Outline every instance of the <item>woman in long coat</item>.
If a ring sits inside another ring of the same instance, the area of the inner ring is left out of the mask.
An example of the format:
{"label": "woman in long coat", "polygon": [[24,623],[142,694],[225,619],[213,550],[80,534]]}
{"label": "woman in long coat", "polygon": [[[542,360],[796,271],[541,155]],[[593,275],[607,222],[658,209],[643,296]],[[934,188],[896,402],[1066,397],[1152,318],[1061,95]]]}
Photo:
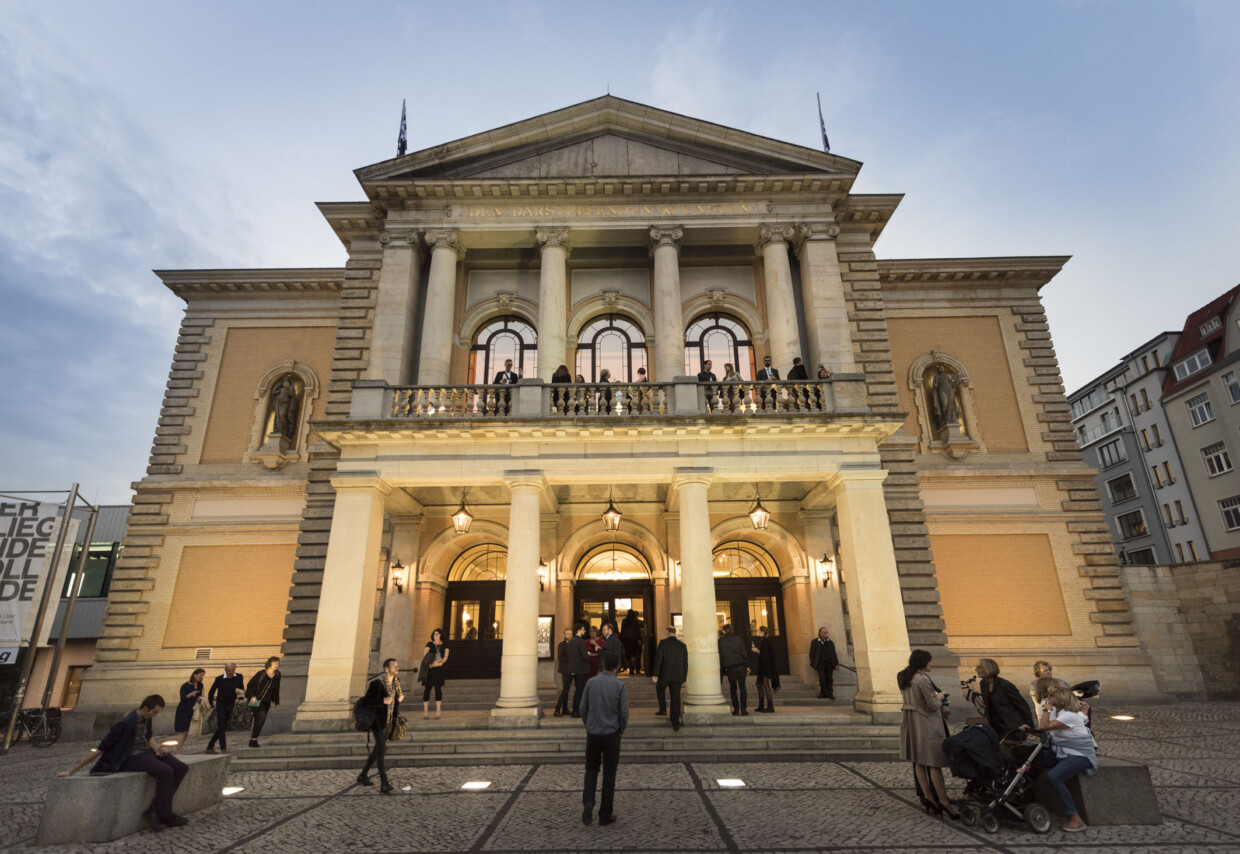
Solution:
{"label": "woman in long coat", "polygon": [[927,651],[918,649],[911,653],[908,666],[897,675],[897,684],[901,691],[903,700],[900,730],[900,757],[913,763],[915,776],[923,794],[923,802],[928,813],[944,814],[958,820],[958,814],[953,810],[946,792],[942,769],[949,764],[941,745],[948,734],[944,718],[945,693],[936,690],[929,675],[932,657]]}

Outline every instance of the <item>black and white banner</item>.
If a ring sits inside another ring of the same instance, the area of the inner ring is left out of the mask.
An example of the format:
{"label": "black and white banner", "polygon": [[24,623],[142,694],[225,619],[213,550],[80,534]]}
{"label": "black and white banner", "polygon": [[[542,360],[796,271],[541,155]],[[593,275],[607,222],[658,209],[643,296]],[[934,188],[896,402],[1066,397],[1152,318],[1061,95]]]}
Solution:
{"label": "black and white banner", "polygon": [[18,646],[28,637],[28,624],[36,598],[39,594],[41,576],[51,563],[48,559],[57,526],[57,504],[0,500],[0,665],[14,663]]}

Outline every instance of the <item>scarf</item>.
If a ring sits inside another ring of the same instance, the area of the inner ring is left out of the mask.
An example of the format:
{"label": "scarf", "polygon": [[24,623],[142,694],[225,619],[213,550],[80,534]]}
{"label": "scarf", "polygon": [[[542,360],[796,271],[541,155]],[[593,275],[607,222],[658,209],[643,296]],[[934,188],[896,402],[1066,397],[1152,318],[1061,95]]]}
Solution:
{"label": "scarf", "polygon": [[383,671],[380,675],[380,681],[386,692],[387,696],[393,698],[395,702],[399,702],[403,700],[403,693],[398,677]]}

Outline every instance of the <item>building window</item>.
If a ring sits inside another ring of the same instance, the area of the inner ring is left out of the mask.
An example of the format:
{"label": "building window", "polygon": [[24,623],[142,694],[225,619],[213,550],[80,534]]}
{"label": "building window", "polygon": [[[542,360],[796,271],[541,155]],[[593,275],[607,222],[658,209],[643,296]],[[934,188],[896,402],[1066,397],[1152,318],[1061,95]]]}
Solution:
{"label": "building window", "polygon": [[1228,391],[1230,398],[1232,404],[1240,403],[1240,383],[1237,382],[1235,372],[1229,371],[1223,375],[1223,381]]}
{"label": "building window", "polygon": [[1105,403],[1109,397],[1105,389],[1101,387],[1096,387],[1085,397],[1077,400],[1072,403],[1072,417],[1074,421],[1082,416]]}
{"label": "building window", "polygon": [[[78,590],[78,597],[104,597],[108,595],[113,574],[120,551],[120,542],[115,543],[94,543],[90,546],[85,569]],[[82,544],[75,544],[69,568],[62,592],[62,598],[68,598],[71,594],[82,548]]]}
{"label": "building window", "polygon": [[1162,506],[1166,519],[1167,527],[1174,527],[1175,523],[1171,508],[1169,504],[1163,504]]}
{"label": "building window", "polygon": [[1162,488],[1164,484],[1161,472],[1157,465],[1151,467],[1151,474],[1157,488]]}
{"label": "building window", "polygon": [[537,376],[537,338],[535,329],[526,321],[516,316],[505,316],[493,320],[478,330],[470,351],[469,382],[473,384],[489,384],[504,367],[505,361],[511,359],[514,371],[521,377],[531,378]]}
{"label": "building window", "polygon": [[1143,369],[1144,373],[1149,371],[1149,363],[1147,354],[1141,357]]}
{"label": "building window", "polygon": [[[742,380],[752,380],[755,375],[754,354],[749,332],[741,322],[728,315],[712,313],[698,318],[686,329],[685,352],[685,376],[696,376],[702,369],[702,364],[708,360],[712,361],[714,373],[721,379],[724,375],[724,363],[732,363]],[[816,376],[816,366],[806,366],[815,372],[810,376]],[[775,366],[785,372],[788,368],[782,366]],[[672,378],[660,378],[662,382]]]}
{"label": "building window", "polygon": [[1187,520],[1180,500],[1175,500],[1174,502],[1176,511],[1178,516],[1179,524],[1186,524]]}
{"label": "building window", "polygon": [[1216,316],[1211,318],[1203,323],[1199,327],[1199,331],[1202,336],[1204,336],[1220,328],[1221,328],[1222,322],[1220,318]]}
{"label": "building window", "polygon": [[1175,546],[1178,562],[1184,563],[1184,554],[1182,545],[1176,542]]}
{"label": "building window", "polygon": [[1194,427],[1198,427],[1215,419],[1208,393],[1203,393],[1188,400],[1187,405],[1192,422]]}
{"label": "building window", "polygon": [[1146,535],[1148,532],[1142,511],[1138,510],[1118,516],[1117,521],[1121,538],[1125,540]]}
{"label": "building window", "polygon": [[1203,348],[1176,365],[1174,370],[1177,381],[1181,381],[1207,367],[1212,363],[1208,352],[1209,351]]}
{"label": "building window", "polygon": [[1144,410],[1148,410],[1152,407],[1146,390],[1141,388],[1140,393]]}
{"label": "building window", "polygon": [[1163,466],[1165,478],[1165,482],[1169,485],[1177,482],[1171,472],[1168,461],[1164,461]]}
{"label": "building window", "polygon": [[1231,471],[1232,467],[1224,442],[1219,442],[1206,447],[1201,450],[1209,476],[1214,477]]}
{"label": "building window", "polygon": [[1130,401],[1133,412],[1138,413],[1141,411],[1135,392],[1130,395]]}
{"label": "building window", "polygon": [[1190,539],[1187,544],[1191,555],[1191,557],[1194,562],[1200,560],[1196,552],[1194,542]]}
{"label": "building window", "polygon": [[1112,503],[1115,504],[1135,498],[1138,494],[1130,474],[1125,474],[1107,482],[1107,487]]}
{"label": "building window", "polygon": [[1098,453],[1101,464],[1101,468],[1106,469],[1128,459],[1123,451],[1120,440],[1116,439],[1098,447]]}
{"label": "building window", "polygon": [[[587,383],[600,381],[603,370],[608,371],[611,382],[627,383],[635,380],[638,368],[647,368],[647,353],[644,332],[638,325],[628,318],[617,314],[609,314],[598,318],[586,326],[579,335],[576,359],[576,373],[581,374]],[[660,378],[669,383],[671,378]]]}
{"label": "building window", "polygon": [[1240,495],[1236,495],[1218,502],[1228,531],[1232,531],[1240,529]]}
{"label": "building window", "polygon": [[1161,439],[1159,428],[1157,424],[1151,424],[1150,428],[1152,431],[1155,447],[1161,447],[1163,443]]}
{"label": "building window", "polygon": [[1147,450],[1152,450],[1153,446],[1151,442],[1149,434],[1147,430],[1143,428],[1141,431],[1142,438],[1144,442],[1145,446]]}
{"label": "building window", "polygon": [[1127,553],[1127,563],[1130,565],[1154,565],[1156,562],[1153,548],[1143,548]]}

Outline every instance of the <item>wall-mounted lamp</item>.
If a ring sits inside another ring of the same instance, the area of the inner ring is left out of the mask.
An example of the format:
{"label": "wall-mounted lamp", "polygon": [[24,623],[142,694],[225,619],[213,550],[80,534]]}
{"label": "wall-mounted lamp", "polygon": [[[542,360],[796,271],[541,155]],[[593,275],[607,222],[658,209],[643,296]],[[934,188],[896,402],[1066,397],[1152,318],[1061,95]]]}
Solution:
{"label": "wall-mounted lamp", "polygon": [[823,557],[819,563],[819,572],[823,587],[828,587],[833,577],[835,568],[835,558],[828,554],[824,553]]}
{"label": "wall-mounted lamp", "polygon": [[540,561],[538,569],[540,592],[544,591],[549,579],[549,568],[547,563],[540,558]]}
{"label": "wall-mounted lamp", "polygon": [[452,516],[454,529],[457,534],[467,533],[474,517],[469,511],[466,505],[465,498],[465,494],[463,494],[459,508]]}
{"label": "wall-mounted lamp", "polygon": [[405,582],[406,584],[408,569],[401,564],[398,557],[391,569],[391,579],[396,588],[399,593],[403,593]]}
{"label": "wall-mounted lamp", "polygon": [[677,584],[680,584],[682,579],[681,561],[677,560],[673,562],[674,573]]}

